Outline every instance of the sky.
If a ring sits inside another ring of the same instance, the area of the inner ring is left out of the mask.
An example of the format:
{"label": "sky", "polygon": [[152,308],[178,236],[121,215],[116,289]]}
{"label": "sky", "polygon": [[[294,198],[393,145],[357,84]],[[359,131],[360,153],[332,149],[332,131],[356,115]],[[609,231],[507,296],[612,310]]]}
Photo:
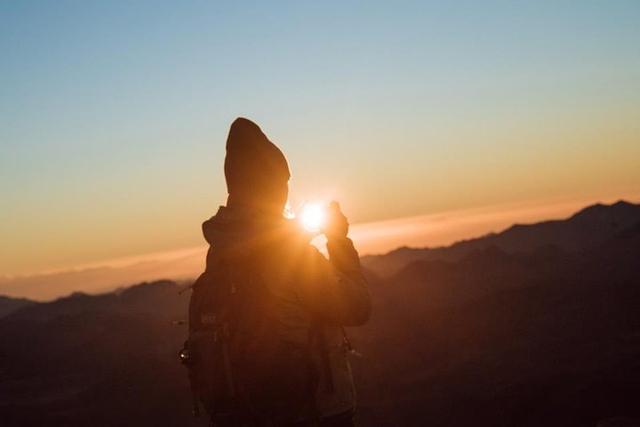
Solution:
{"label": "sky", "polygon": [[[237,115],[252,118],[285,153],[292,169],[291,201],[338,199],[353,224],[373,223],[511,205],[536,205],[640,197],[640,3],[636,1],[556,1],[418,2],[282,2],[42,1],[0,2],[0,277],[22,276],[203,245],[199,226],[227,198],[222,168],[227,127]],[[438,243],[425,236],[424,246]]]}

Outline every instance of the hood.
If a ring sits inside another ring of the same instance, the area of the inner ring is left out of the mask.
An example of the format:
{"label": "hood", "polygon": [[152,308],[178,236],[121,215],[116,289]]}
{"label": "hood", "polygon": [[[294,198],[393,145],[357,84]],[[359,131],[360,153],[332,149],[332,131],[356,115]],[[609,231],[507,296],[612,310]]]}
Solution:
{"label": "hood", "polygon": [[299,227],[295,221],[279,217],[268,216],[261,213],[249,210],[221,206],[216,214],[202,224],[203,235],[209,244],[217,249],[234,252],[252,250],[275,243],[279,241],[292,239],[310,241],[310,236]]}

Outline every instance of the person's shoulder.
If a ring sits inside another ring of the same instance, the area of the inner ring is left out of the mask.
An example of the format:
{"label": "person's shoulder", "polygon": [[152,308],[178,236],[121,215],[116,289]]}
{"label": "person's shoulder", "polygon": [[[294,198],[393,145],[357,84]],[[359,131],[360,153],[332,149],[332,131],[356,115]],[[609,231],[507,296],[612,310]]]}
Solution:
{"label": "person's shoulder", "polygon": [[301,249],[306,247],[313,246],[310,243],[313,237],[313,236],[300,227],[296,220],[283,219],[276,227],[276,231],[278,238],[279,244],[286,247],[296,248]]}
{"label": "person's shoulder", "polygon": [[313,236],[300,228],[296,223],[286,223],[279,238],[271,248],[276,252],[282,254],[288,262],[305,263],[319,260],[324,258],[318,248],[311,243]]}

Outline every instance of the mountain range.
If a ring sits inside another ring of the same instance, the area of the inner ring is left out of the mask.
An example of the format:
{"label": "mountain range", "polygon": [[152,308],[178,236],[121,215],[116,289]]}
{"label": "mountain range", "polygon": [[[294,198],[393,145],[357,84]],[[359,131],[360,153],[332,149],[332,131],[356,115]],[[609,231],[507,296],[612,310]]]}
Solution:
{"label": "mountain range", "polygon": [[595,204],[576,213],[567,219],[546,221],[533,224],[516,224],[501,232],[459,242],[447,247],[431,248],[400,248],[383,255],[366,256],[362,258],[363,265],[377,273],[384,275],[394,273],[414,260],[439,260],[456,261],[475,251],[495,247],[509,253],[524,252],[531,252],[543,247],[555,247],[566,252],[574,252],[589,249],[603,243],[618,233],[637,225],[640,214],[640,205],[619,201],[611,205]]}
{"label": "mountain range", "polygon": [[[592,205],[563,220],[513,226],[502,232],[440,248],[402,248],[384,255],[363,257],[374,306],[372,319],[366,326],[348,331],[362,357],[352,359],[360,397],[359,424],[366,426],[471,426],[571,426],[640,425],[640,205],[620,201],[614,205]],[[5,425],[206,425],[206,421],[190,417],[190,396],[186,375],[175,356],[186,335],[184,320],[189,298],[184,284],[159,280],[100,295],[75,294],[47,303],[1,299],[0,306],[0,417]]]}

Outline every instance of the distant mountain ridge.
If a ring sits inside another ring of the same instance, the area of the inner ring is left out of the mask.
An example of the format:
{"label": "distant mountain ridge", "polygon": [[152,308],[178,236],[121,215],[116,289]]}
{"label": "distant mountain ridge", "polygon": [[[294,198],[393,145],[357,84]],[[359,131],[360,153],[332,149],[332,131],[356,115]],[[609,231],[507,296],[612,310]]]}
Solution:
{"label": "distant mountain ridge", "polygon": [[621,200],[610,205],[594,204],[583,209],[566,219],[544,221],[532,224],[516,224],[501,232],[458,242],[446,247],[428,248],[400,248],[383,255],[362,256],[363,265],[377,274],[388,275],[398,271],[412,261],[421,260],[434,260],[457,261],[475,251],[494,246],[508,253],[533,252],[542,247],[553,246],[564,252],[576,252],[594,247],[634,226],[640,226],[640,205]]}
{"label": "distant mountain ridge", "polygon": [[4,296],[0,296],[0,318],[4,317],[15,311],[19,309],[35,303],[33,301],[23,298],[15,298]]}
{"label": "distant mountain ridge", "polygon": [[152,282],[145,282],[111,292],[101,294],[91,295],[80,292],[76,292],[68,296],[62,297],[50,302],[29,302],[6,316],[7,320],[14,321],[25,319],[41,321],[48,321],[62,315],[67,316],[83,315],[85,313],[124,313],[140,315],[161,313],[166,317],[171,319],[184,315],[182,311],[176,311],[174,300],[183,286],[168,280],[159,280]]}

